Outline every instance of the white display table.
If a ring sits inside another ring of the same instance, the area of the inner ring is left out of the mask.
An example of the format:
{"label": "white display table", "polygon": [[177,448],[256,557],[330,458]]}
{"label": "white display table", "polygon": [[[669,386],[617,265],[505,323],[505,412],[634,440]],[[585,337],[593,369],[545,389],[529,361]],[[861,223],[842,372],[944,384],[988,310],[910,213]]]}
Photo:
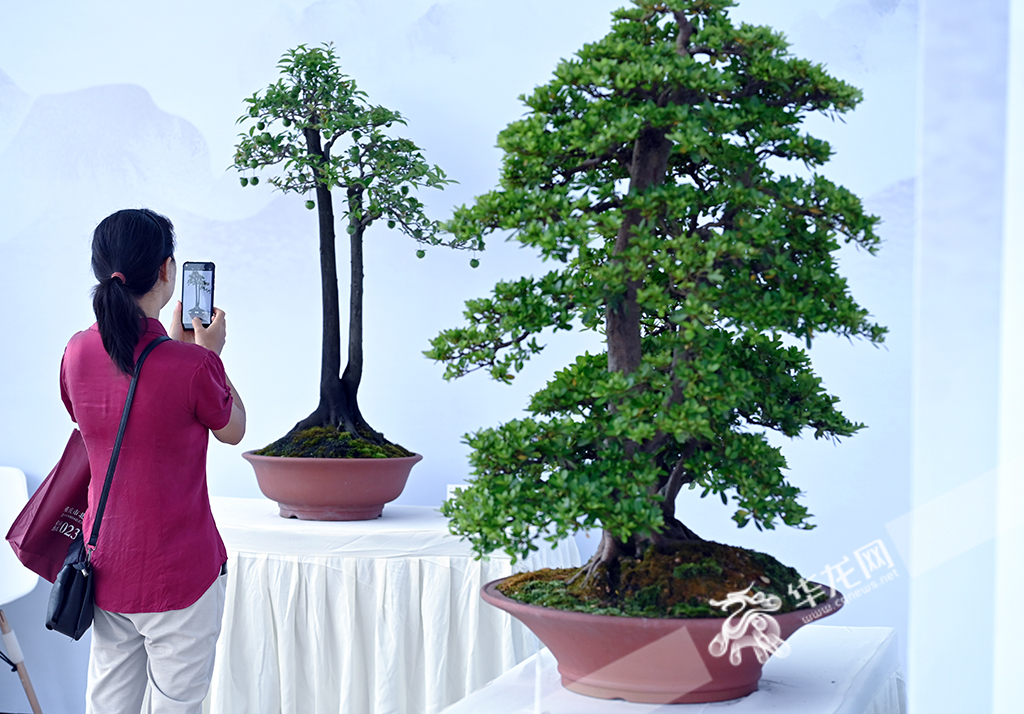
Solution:
{"label": "white display table", "polygon": [[758,691],[742,699],[710,704],[638,704],[590,698],[562,688],[555,660],[547,649],[528,659],[493,682],[445,710],[443,714],[649,714],[685,714],[726,711],[730,714],[758,714],[772,712],[791,714],[906,714],[906,697],[904,681],[900,670],[895,631],[890,628],[850,628],[809,625],[800,629],[789,639],[790,653],[786,658],[771,657],[764,667]]}
{"label": "white display table", "polygon": [[357,522],[312,522],[280,518],[276,503],[262,499],[212,498],[213,512],[229,553],[227,601],[209,702],[212,714],[433,714],[487,683],[538,650],[534,636],[510,616],[482,602],[478,592],[485,583],[523,569],[578,566],[581,557],[572,539],[552,550],[546,547],[513,567],[508,556],[496,555],[485,561],[474,560],[467,543],[447,533],[447,520],[434,508],[387,505],[378,520]]}

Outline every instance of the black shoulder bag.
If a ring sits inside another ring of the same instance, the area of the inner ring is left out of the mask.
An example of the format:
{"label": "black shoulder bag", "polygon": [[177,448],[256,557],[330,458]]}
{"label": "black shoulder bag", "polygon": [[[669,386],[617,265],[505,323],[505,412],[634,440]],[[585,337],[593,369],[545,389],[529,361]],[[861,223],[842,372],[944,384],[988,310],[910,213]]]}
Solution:
{"label": "black shoulder bag", "polygon": [[142,352],[135,366],[108,468],[102,493],[96,512],[88,545],[84,545],[82,533],[70,545],[66,559],[51,589],[45,624],[46,628],[79,640],[91,625],[93,617],[93,583],[91,562],[91,554],[97,543],[100,524],[108,496],[127,422],[142,365],[151,351],[159,344],[170,339],[166,336],[160,336],[153,340]]}

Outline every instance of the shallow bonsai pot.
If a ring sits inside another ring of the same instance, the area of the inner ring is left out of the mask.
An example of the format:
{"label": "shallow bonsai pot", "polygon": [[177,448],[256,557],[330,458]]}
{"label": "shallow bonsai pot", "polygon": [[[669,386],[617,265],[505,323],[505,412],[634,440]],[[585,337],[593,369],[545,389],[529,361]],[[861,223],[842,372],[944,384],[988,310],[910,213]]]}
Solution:
{"label": "shallow bonsai pot", "polygon": [[[644,703],[699,703],[729,700],[745,696],[757,690],[762,667],[754,648],[739,640],[739,665],[732,664],[730,650],[717,656],[711,655],[712,643],[722,632],[726,618],[657,619],[599,615],[559,610],[520,602],[501,594],[497,587],[503,580],[496,580],[482,587],[482,596],[485,601],[508,612],[521,621],[546,645],[557,661],[563,686],[572,691],[594,697]],[[843,595],[834,590],[832,596],[814,607],[781,614],[769,613],[778,625],[779,636],[783,641],[803,625],[836,612],[843,604]],[[781,649],[775,656],[783,656],[787,651]]]}
{"label": "shallow bonsai pot", "polygon": [[254,467],[259,488],[265,496],[278,503],[281,517],[308,520],[331,520],[336,521],[371,520],[381,516],[384,504],[396,499],[405,487],[411,469],[423,457],[417,453],[409,457],[376,459],[312,458],[260,456],[249,450],[241,455]]}

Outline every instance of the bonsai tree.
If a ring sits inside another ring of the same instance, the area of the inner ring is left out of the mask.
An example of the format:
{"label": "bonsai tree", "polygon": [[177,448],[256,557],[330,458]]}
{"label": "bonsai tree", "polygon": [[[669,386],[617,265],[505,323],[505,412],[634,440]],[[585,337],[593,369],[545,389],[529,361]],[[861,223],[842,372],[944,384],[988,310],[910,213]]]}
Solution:
{"label": "bonsai tree", "polygon": [[198,317],[209,320],[210,316],[201,306],[201,297],[203,293],[210,293],[211,289],[209,284],[202,272],[192,270],[186,283],[195,287],[195,293],[194,306],[188,310],[189,317]]}
{"label": "bonsai tree", "polygon": [[524,98],[528,113],[498,135],[504,154],[499,188],[458,209],[446,227],[458,241],[474,241],[501,231],[538,251],[552,269],[543,274],[498,283],[489,297],[467,301],[466,326],[442,331],[426,355],[445,363],[447,380],[481,369],[508,383],[541,348],[540,333],[583,329],[603,334],[605,351],[581,354],[531,397],[525,417],[470,434],[472,483],[443,505],[454,533],[467,537],[480,554],[502,548],[514,557],[526,555],[540,536],[555,541],[581,529],[602,528],[598,551],[578,575],[581,582],[614,581],[623,559],[700,540],[675,507],[683,487],[734,501],[737,525],[811,527],[808,512],[783,474],[787,460],[765,436],[769,429],[793,437],[807,431],[827,440],[852,434],[863,426],[843,417],[799,346],[826,332],[881,343],[885,333],[854,300],[835,263],[840,241],[874,252],[879,242],[857,196],[814,172],[802,177],[784,172],[790,160],[813,170],[828,161],[830,145],[801,131],[801,121],[812,111],[835,117],[852,109],[861,99],[860,91],[828,75],[821,66],[788,55],[784,36],[765,27],[732,24],[726,13],[730,0],[634,0],[632,7],[615,11],[611,33],[558,65],[552,80]]}
{"label": "bonsai tree", "polygon": [[[423,205],[411,192],[422,187],[440,188],[450,182],[440,168],[425,163],[420,150],[411,140],[387,136],[386,129],[405,122],[399,113],[370,103],[351,78],[341,72],[332,44],[317,48],[297,47],[286,52],[278,65],[282,76],[278,81],[245,100],[249,110],[237,121],[247,128],[236,147],[233,167],[242,173],[241,186],[258,183],[257,169],[277,168],[268,181],[284,193],[313,194],[304,204],[318,213],[323,325],[320,396],[316,409],[293,428],[290,437],[314,427],[335,427],[355,439],[382,445],[389,443],[367,423],[359,408],[357,396],[363,369],[363,304],[364,290],[363,239],[368,228],[378,220],[422,244],[474,248],[474,240],[442,240],[437,234],[438,224],[426,216]],[[340,215],[348,235],[350,255],[348,342],[347,364],[341,372],[341,342],[334,203],[332,191],[341,189]]]}

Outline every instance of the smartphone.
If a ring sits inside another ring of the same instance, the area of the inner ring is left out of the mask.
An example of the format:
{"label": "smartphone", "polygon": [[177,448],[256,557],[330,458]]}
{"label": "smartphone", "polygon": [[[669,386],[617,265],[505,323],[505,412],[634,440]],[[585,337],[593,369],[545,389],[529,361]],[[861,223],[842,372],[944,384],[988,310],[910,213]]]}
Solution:
{"label": "smartphone", "polygon": [[212,320],[215,276],[215,265],[211,262],[190,262],[183,263],[182,270],[182,291],[181,295],[182,309],[182,325],[185,330],[193,330],[192,318],[199,317],[204,327],[209,325]]}

